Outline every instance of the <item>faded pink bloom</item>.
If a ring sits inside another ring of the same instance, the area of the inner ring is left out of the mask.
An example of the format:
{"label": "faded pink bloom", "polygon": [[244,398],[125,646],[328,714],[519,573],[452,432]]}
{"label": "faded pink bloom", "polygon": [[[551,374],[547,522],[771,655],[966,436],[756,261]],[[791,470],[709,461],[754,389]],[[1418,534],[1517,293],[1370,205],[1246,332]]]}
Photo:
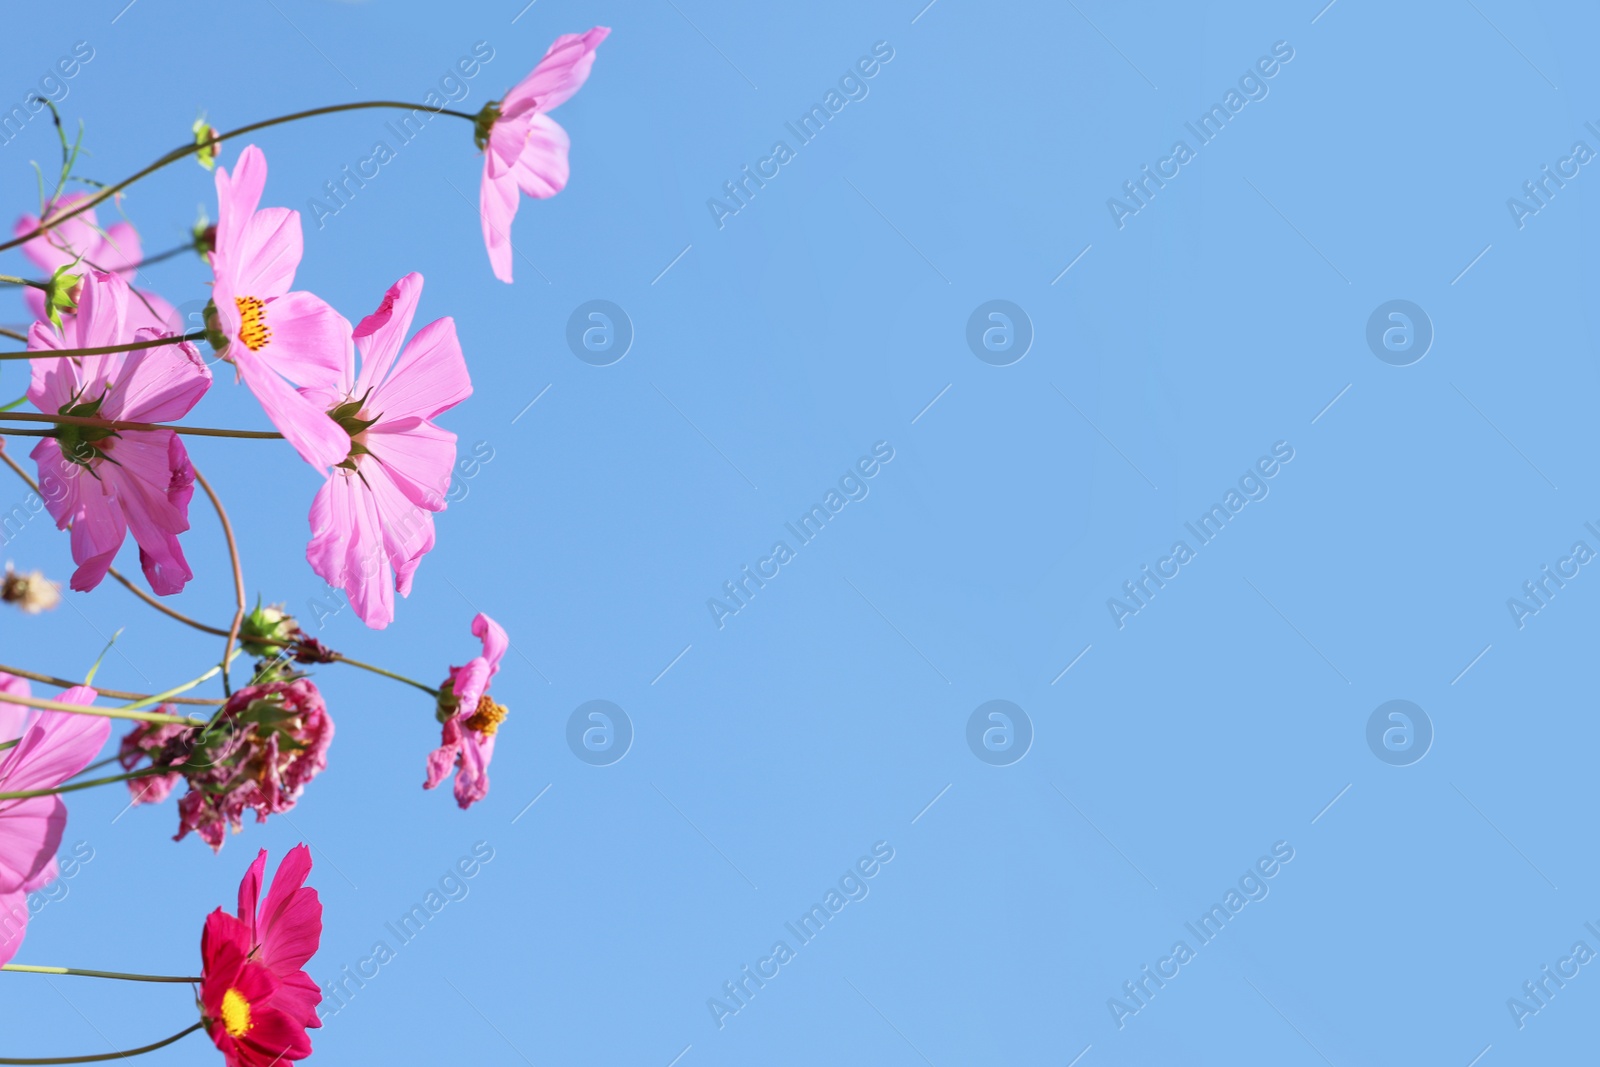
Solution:
{"label": "faded pink bloom", "polygon": [[588,78],[598,45],[611,33],[608,27],[596,27],[585,33],[559,36],[532,73],[507,94],[498,104],[490,103],[478,117],[479,146],[486,149],[480,193],[480,210],[483,234],[495,277],[507,283],[513,282],[511,229],[519,204],[519,190],[533,198],[549,198],[562,190],[569,179],[569,135],[545,114],[574,95]]}
{"label": "faded pink bloom", "polygon": [[194,729],[192,738],[175,742],[191,751],[185,774],[189,790],[179,802],[180,828],[175,841],[194,831],[215,850],[222,848],[226,827],[239,832],[245,810],[254,810],[258,822],[265,822],[268,815],[291,811],[307,783],[325,768],[334,728],[318,689],[307,679],[245,687],[235,692],[224,706],[216,726]]}
{"label": "faded pink bloom", "polygon": [[489,696],[488,689],[510,644],[505,630],[487,615],[480,613],[473,618],[471,632],[482,641],[483,653],[461,667],[451,667],[449,678],[442,684],[438,712],[442,725],[441,746],[428,755],[425,789],[435,789],[454,767],[457,772],[453,791],[462,810],[485,797],[489,788],[488,767],[493,755],[498,727],[509,712]]}
{"label": "faded pink bloom", "polygon": [[[118,756],[119,763],[125,771],[132,771],[147,760],[151,766],[174,766],[184,763],[190,757],[197,732],[195,728],[173,723],[154,723],[138,722],[121,741]],[[131,779],[125,783],[130,793],[130,806],[161,803],[184,778],[181,770],[168,773]],[[170,705],[161,705],[155,710],[167,714],[175,714],[175,709]]]}
{"label": "faded pink bloom", "polygon": [[220,166],[216,172],[218,215],[214,249],[208,256],[216,278],[212,296],[214,317],[208,314],[208,326],[218,332],[218,354],[232,362],[275,426],[310,465],[322,471],[345,459],[349,438],[290,383],[316,388],[335,384],[349,356],[350,326],[332,307],[311,293],[289,291],[304,250],[299,212],[279,206],[257,210],[268,172],[264,155],[253,145],[244,149],[232,174]]}
{"label": "faded pink bloom", "polygon": [[[154,592],[165,596],[179,592],[192,576],[177,537],[189,528],[187,513],[195,476],[182,440],[172,430],[116,431],[104,426],[62,425],[32,450],[42,483],[60,482],[66,492],[46,495],[45,503],[60,529],[71,527],[71,550],[78,567],[70,581],[73,590],[88,591],[100,584],[129,531],[139,546],[141,564]],[[108,355],[33,359],[28,397],[43,412],[112,421],[167,422],[186,415],[210,385],[211,375],[192,344],[182,343]],[[129,328],[131,290],[118,275],[93,272],[85,275],[79,310],[58,332],[48,323],[34,323],[29,332],[29,351],[105,346],[165,336],[153,330]]]}
{"label": "faded pink bloom", "polygon": [[[67,808],[59,794],[0,801],[0,965],[10,961],[24,938],[28,917],[27,894],[45,887],[57,877],[56,855],[67,823]],[[109,736],[110,720],[104,717],[34,710],[18,705],[0,703],[0,741],[18,740],[15,746],[0,752],[0,792],[21,792],[56,788],[91,762]],[[66,703],[89,705],[98,696],[94,689],[80,686],[68,690],[55,699]],[[28,682],[0,673],[0,694],[30,696]]]}
{"label": "faded pink bloom", "polygon": [[431,421],[471,395],[472,388],[452,318],[439,319],[422,328],[401,350],[423,289],[423,276],[412,272],[390,287],[377,310],[359,323],[353,334],[362,357],[359,376],[352,357],[346,360],[341,379],[330,388],[304,390],[343,437],[345,451],[312,504],[307,559],[314,571],[329,583],[346,591],[359,616],[372,628],[383,629],[394,617],[394,592],[408,596],[417,565],[434,544],[433,513],[445,509],[457,437]]}
{"label": "faded pink bloom", "polygon": [[[131,223],[123,221],[102,229],[92,207],[24,244],[21,251],[46,275],[52,275],[58,268],[77,262],[86,270],[112,271],[132,283],[143,256],[139,235]],[[130,321],[133,328],[149,328],[170,332],[178,328],[175,311],[165,300],[151,292],[134,290],[134,298],[130,305]],[[23,290],[24,300],[36,319],[45,320],[46,311],[43,293],[29,286]],[[64,195],[47,206],[46,217],[69,210],[90,195],[82,192]],[[16,237],[31,232],[41,223],[38,216],[26,214],[18,219],[13,232]]]}

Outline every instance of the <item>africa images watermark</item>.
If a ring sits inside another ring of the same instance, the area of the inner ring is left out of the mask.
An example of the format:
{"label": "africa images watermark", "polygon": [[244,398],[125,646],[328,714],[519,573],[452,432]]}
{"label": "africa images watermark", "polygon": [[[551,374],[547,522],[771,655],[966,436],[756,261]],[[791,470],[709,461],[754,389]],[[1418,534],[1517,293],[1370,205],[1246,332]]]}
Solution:
{"label": "africa images watermark", "polygon": [[758,591],[781,573],[781,567],[796,558],[798,548],[809,544],[849,502],[865,500],[870,491],[867,482],[878,474],[896,455],[889,442],[881,440],[874,444],[870,455],[862,456],[838,480],[837,489],[829,487],[820,503],[815,504],[795,521],[785,523],[785,527],[795,540],[795,548],[783,539],[774,543],[768,555],[757,560],[754,573],[748,564],[743,566],[737,579],[724,582],[725,601],[716,597],[708,598],[706,604],[717,630],[725,628],[725,620],[747,607]]}
{"label": "africa images watermark", "polygon": [[1273,844],[1270,855],[1263,855],[1237,880],[1237,888],[1230,886],[1220,903],[1215,903],[1194,922],[1185,922],[1185,927],[1196,943],[1193,948],[1183,938],[1175,942],[1167,955],[1157,960],[1153,970],[1150,964],[1143,965],[1138,978],[1123,983],[1123,998],[1113,996],[1105,1002],[1118,1030],[1124,1029],[1127,1020],[1149,1006],[1159,990],[1182,973],[1181,969],[1197,958],[1198,948],[1206,946],[1218,937],[1234,916],[1242,912],[1248,903],[1264,901],[1270,893],[1269,882],[1295,857],[1295,850],[1286,840],[1279,840]]}
{"label": "africa images watermark", "polygon": [[1193,122],[1185,122],[1185,127],[1195,138],[1194,148],[1181,138],[1174,142],[1168,155],[1158,160],[1153,168],[1148,164],[1142,165],[1139,177],[1123,184],[1126,201],[1113,197],[1107,199],[1106,205],[1112,221],[1119,231],[1125,227],[1127,219],[1143,210],[1168,181],[1177,178],[1185,165],[1197,158],[1198,151],[1217,137],[1248,103],[1265,100],[1269,93],[1268,83],[1295,57],[1294,49],[1286,40],[1274,42],[1270,55],[1263,55],[1238,79],[1238,89],[1229,88],[1220,103],[1216,103]]}
{"label": "africa images watermark", "polygon": [[495,51],[485,40],[473,44],[470,56],[462,56],[439,77],[437,85],[427,91],[420,108],[384,123],[384,128],[395,141],[394,147],[385,139],[377,140],[366,157],[353,164],[344,164],[339,178],[325,182],[326,201],[315,196],[308,198],[306,209],[316,222],[318,231],[324,229],[328,219],[335,216],[351,203],[367,183],[380,175],[382,167],[397,157],[398,151],[417,137],[431,119],[450,104],[462,102],[470,93],[470,81],[495,57]]}
{"label": "africa images watermark", "polygon": [[723,229],[727,218],[737,215],[771,179],[775,179],[781,172],[781,168],[797,158],[798,149],[808,144],[824,130],[833,117],[839,115],[849,103],[865,100],[870,92],[867,82],[895,57],[895,51],[888,41],[874,42],[870,55],[861,57],[840,77],[837,88],[829,88],[820,104],[815,103],[795,121],[784,122],[785,128],[796,140],[792,148],[786,139],[775,141],[768,155],[756,161],[754,172],[748,163],[742,167],[739,177],[724,183],[725,201],[716,197],[708,198],[706,205],[719,230]]}
{"label": "africa images watermark", "polygon": [[351,965],[342,966],[338,976],[322,984],[324,998],[316,1010],[319,1020],[326,1020],[339,1014],[367,985],[381,974],[381,968],[395,960],[400,950],[417,938],[432,920],[442,912],[448,904],[465,900],[470,892],[470,883],[495,856],[494,848],[486,840],[472,844],[470,855],[463,855],[442,873],[435,885],[428,888],[420,903],[415,903],[397,919],[384,924],[385,931],[393,937],[394,945],[386,938],[380,938],[372,945],[368,955]]}
{"label": "africa images watermark", "polygon": [[46,109],[48,102],[58,104],[65,100],[71,91],[69,83],[95,56],[95,49],[86,41],[78,41],[72,47],[71,54],[59,57],[52,69],[46,71],[38,80],[36,89],[28,91],[21,104],[0,111],[0,145],[8,145],[17,138],[33,117]]}
{"label": "africa images watermark", "polygon": [[[1522,597],[1509,597],[1506,606],[1518,630],[1525,628],[1528,619],[1541,612],[1565,585],[1580,574],[1583,566],[1596,558],[1596,551],[1583,540],[1577,540],[1571,547],[1567,555],[1555,560],[1554,573],[1550,564],[1542,565],[1539,577],[1523,582]],[[1585,522],[1585,528],[1599,540],[1600,532],[1593,522]]]}
{"label": "africa images watermark", "polygon": [[1123,582],[1124,600],[1115,597],[1107,598],[1106,606],[1118,630],[1124,629],[1127,620],[1147,607],[1158,591],[1181,573],[1181,568],[1196,558],[1198,550],[1216,538],[1228,523],[1250,503],[1266,499],[1270,492],[1269,482],[1295,457],[1294,449],[1286,440],[1274,442],[1270,455],[1263,455],[1238,479],[1237,488],[1228,488],[1220,503],[1215,503],[1195,521],[1185,523],[1185,528],[1196,540],[1194,548],[1185,540],[1176,541],[1165,556],[1156,561],[1153,572],[1150,564],[1142,566],[1139,578]]}
{"label": "africa images watermark", "polygon": [[718,1030],[725,1028],[727,1019],[747,1007],[756,994],[781,973],[781,968],[796,959],[798,948],[807,945],[820,934],[830,919],[843,911],[848,903],[865,900],[871,890],[867,882],[878,875],[884,866],[893,860],[896,852],[887,841],[881,840],[873,844],[870,856],[862,856],[840,876],[836,887],[829,887],[820,903],[815,903],[796,920],[783,924],[796,943],[793,947],[783,938],[772,944],[767,955],[757,960],[753,971],[749,964],[743,965],[735,979],[724,983],[723,990],[726,999],[708,998],[707,1007]]}

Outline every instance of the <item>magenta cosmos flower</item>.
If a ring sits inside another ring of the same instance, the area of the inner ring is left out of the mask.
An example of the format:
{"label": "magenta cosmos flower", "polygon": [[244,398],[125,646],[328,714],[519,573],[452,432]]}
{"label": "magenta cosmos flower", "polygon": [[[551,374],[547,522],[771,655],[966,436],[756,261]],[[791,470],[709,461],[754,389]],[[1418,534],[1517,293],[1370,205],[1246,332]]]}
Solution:
{"label": "magenta cosmos flower", "polygon": [[[143,431],[115,430],[103,425],[62,425],[31,451],[44,486],[62,485],[63,492],[45,492],[45,503],[60,529],[71,528],[71,550],[78,567],[70,582],[73,590],[88,591],[100,584],[130,530],[140,549],[141,564],[153,590],[162,596],[177,593],[193,577],[177,538],[189,528],[187,513],[195,476],[182,440],[170,429]],[[32,359],[29,398],[42,412],[111,421],[166,422],[186,415],[210,385],[211,376],[193,345],[181,343],[97,356]],[[38,351],[105,346],[165,336],[152,329],[130,329],[132,293],[124,280],[113,274],[90,272],[84,278],[78,311],[59,331],[45,322],[30,327],[28,350]]]}
{"label": "magenta cosmos flower", "polygon": [[249,930],[249,959],[263,963],[279,981],[278,1004],[308,1028],[321,1026],[315,1010],[321,999],[321,990],[303,969],[320,944],[323,911],[317,891],[305,884],[313,866],[308,846],[299,843],[284,856],[263,899],[261,892],[268,852],[262,848],[241,882],[238,901],[238,916]]}
{"label": "magenta cosmos flower", "polygon": [[325,388],[338,380],[350,346],[349,325],[331,306],[308,292],[289,291],[304,250],[299,212],[279,207],[258,209],[267,174],[266,158],[253,144],[242,152],[232,175],[224,167],[217,170],[218,219],[214,250],[208,255],[216,278],[207,320],[218,354],[232,362],[275,426],[308,462],[322,472],[345,458],[349,439],[290,384]]}
{"label": "magenta cosmos flower", "polygon": [[[131,223],[123,221],[102,229],[92,207],[24,244],[21,251],[42,271],[51,276],[61,267],[80,262],[84,268],[116,273],[130,282],[136,275],[143,253],[139,235]],[[176,328],[174,308],[155,293],[136,290],[130,307],[131,325],[135,328],[149,327],[165,331]],[[68,211],[88,197],[88,193],[72,193],[59,198],[46,208],[46,217]],[[23,291],[24,300],[36,319],[46,319],[44,295],[30,286]],[[14,237],[34,232],[41,220],[36,215],[22,215],[14,226]]]}
{"label": "magenta cosmos flower", "polygon": [[[0,753],[0,792],[20,792],[55,788],[87,766],[105,743],[111,726],[108,718],[32,709],[0,701],[0,742],[17,742]],[[68,809],[59,795],[48,795],[14,800],[0,800],[0,965],[10,961],[24,938],[28,917],[27,894],[45,887],[57,877],[56,855],[66,826]],[[30,696],[28,682],[0,672],[0,695]],[[88,705],[98,696],[94,689],[75,686],[56,698],[65,703]]]}
{"label": "magenta cosmos flower", "polygon": [[478,116],[476,135],[480,149],[486,149],[480,193],[480,213],[487,250],[496,277],[507,283],[513,282],[511,229],[519,204],[519,191],[533,198],[548,198],[563,190],[569,176],[569,135],[545,113],[572,97],[588,78],[598,45],[611,33],[608,27],[596,27],[585,33],[559,36],[532,73],[498,102],[490,102]]}
{"label": "magenta cosmos flower", "polygon": [[431,421],[471,395],[472,387],[451,317],[429,323],[404,345],[423,287],[423,276],[412,272],[389,288],[378,309],[359,323],[353,335],[362,357],[358,375],[352,358],[347,358],[340,378],[331,388],[303,390],[342,439],[343,452],[312,505],[307,560],[318,575],[346,592],[360,617],[372,628],[383,629],[394,617],[394,592],[408,596],[417,565],[434,544],[433,513],[445,509],[457,437]]}
{"label": "magenta cosmos flower", "polygon": [[489,696],[488,688],[510,644],[504,628],[481,612],[472,619],[471,632],[482,641],[483,653],[462,667],[451,667],[449,677],[441,686],[438,714],[442,724],[441,746],[428,755],[425,789],[435,789],[454,767],[457,772],[453,791],[462,810],[485,797],[489,788],[488,767],[493,755],[498,728],[508,711]]}

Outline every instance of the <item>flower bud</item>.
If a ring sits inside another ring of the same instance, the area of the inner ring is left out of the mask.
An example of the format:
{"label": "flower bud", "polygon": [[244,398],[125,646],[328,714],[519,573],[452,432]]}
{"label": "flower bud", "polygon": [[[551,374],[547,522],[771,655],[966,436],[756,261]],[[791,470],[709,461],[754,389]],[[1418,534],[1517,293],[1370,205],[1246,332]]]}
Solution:
{"label": "flower bud", "polygon": [[300,631],[297,621],[283,610],[285,605],[280,604],[263,607],[259,602],[243,621],[239,633],[242,649],[249,655],[259,658],[276,658],[282,650],[294,644]]}
{"label": "flower bud", "polygon": [[208,170],[213,170],[220,155],[221,142],[217,139],[220,132],[208,124],[205,118],[202,116],[195,121],[192,128],[196,145],[196,157],[201,166]]}
{"label": "flower bud", "polygon": [[65,264],[57,269],[46,284],[44,291],[48,320],[59,329],[62,327],[61,312],[75,312],[81,289],[82,275],[68,272],[76,264]]}

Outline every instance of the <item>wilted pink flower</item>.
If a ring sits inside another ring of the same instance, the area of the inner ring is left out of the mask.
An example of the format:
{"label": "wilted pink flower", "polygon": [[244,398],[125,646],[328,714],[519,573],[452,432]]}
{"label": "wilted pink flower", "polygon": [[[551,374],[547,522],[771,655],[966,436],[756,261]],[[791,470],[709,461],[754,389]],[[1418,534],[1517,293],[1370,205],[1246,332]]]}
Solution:
{"label": "wilted pink flower", "polygon": [[189,752],[184,774],[190,789],[179,801],[180,828],[175,841],[194,831],[216,851],[222,847],[226,827],[239,832],[245,810],[254,810],[258,822],[265,822],[268,815],[292,810],[307,783],[326,767],[326,754],[335,730],[320,694],[308,679],[244,687],[233,694],[213,726],[193,728],[193,737],[174,739],[167,744],[172,752]]}
{"label": "wilted pink flower", "polygon": [[548,198],[563,190],[569,176],[569,135],[545,114],[574,95],[590,74],[597,47],[611,32],[608,27],[596,27],[585,33],[559,36],[532,73],[507,94],[503,101],[489,104],[478,116],[476,134],[480,148],[486,148],[480,195],[482,230],[495,276],[508,284],[513,281],[511,227],[519,205],[519,190],[533,198]]}
{"label": "wilted pink flower", "polygon": [[318,575],[348,593],[353,607],[370,628],[383,629],[394,617],[394,591],[408,596],[417,565],[434,544],[432,513],[445,509],[457,437],[431,421],[472,394],[472,388],[452,318],[439,319],[422,328],[402,349],[423,288],[423,276],[412,272],[390,287],[377,310],[360,322],[353,333],[363,361],[357,376],[353,357],[346,360],[341,379],[331,388],[302,390],[327,412],[324,421],[340,430],[346,451],[312,504],[307,560]]}
{"label": "wilted pink flower", "polygon": [[[36,710],[0,701],[0,741],[18,741],[13,747],[0,751],[0,792],[23,792],[55,788],[88,766],[109,735],[110,720],[104,717]],[[24,938],[28,917],[27,894],[45,887],[57,877],[56,855],[67,821],[67,807],[59,794],[0,801],[0,965],[9,962]],[[66,703],[88,705],[98,696],[91,687],[73,687],[55,699]],[[27,681],[0,673],[0,693],[27,697],[31,694]]]}
{"label": "wilted pink flower", "polygon": [[[176,766],[187,761],[191,754],[197,729],[179,724],[138,722],[121,741],[117,759],[125,771],[132,771],[147,760],[150,766]],[[125,783],[130,793],[130,806],[161,803],[184,778],[181,770],[130,779]],[[162,705],[155,710],[172,715],[175,710],[169,705]]]}
{"label": "wilted pink flower", "polygon": [[510,644],[504,628],[482,612],[472,620],[471,631],[482,643],[483,653],[462,667],[451,667],[449,678],[442,684],[437,713],[442,723],[441,746],[428,755],[425,789],[433,789],[455,768],[457,772],[453,791],[462,810],[485,797],[489,788],[488,767],[493,755],[498,727],[509,712],[491,698],[487,690]]}
{"label": "wilted pink flower", "polygon": [[[143,256],[139,235],[131,223],[124,220],[102,230],[92,207],[22,245],[22,252],[48,276],[59,268],[79,261],[85,269],[116,273],[131,283]],[[134,329],[147,327],[167,332],[177,328],[175,311],[165,300],[151,292],[134,290],[130,310],[131,325]],[[47,206],[46,217],[68,211],[91,194],[78,192],[64,195]],[[24,299],[35,319],[46,319],[45,296],[38,290],[28,286],[23,291]],[[37,229],[41,218],[25,213],[14,226],[14,236],[21,236]]]}
{"label": "wilted pink flower", "polygon": [[[182,440],[172,430],[118,431],[105,426],[63,424],[31,451],[43,483],[58,482],[67,488],[61,495],[47,495],[45,502],[59,529],[71,528],[71,549],[78,567],[70,582],[72,589],[85,592],[99,585],[130,530],[140,549],[141,564],[153,590],[162,596],[179,592],[192,576],[177,537],[189,528],[187,513],[195,476]],[[111,421],[166,422],[186,415],[210,385],[210,374],[193,345],[181,343],[95,356],[33,359],[28,397],[42,412]],[[42,352],[158,339],[163,333],[129,327],[130,290],[120,276],[92,271],[85,276],[78,313],[65,322],[61,331],[44,322],[30,328],[28,350]]]}
{"label": "wilted pink flower", "polygon": [[244,149],[231,176],[225,168],[217,168],[218,219],[214,251],[208,254],[215,276],[208,327],[219,335],[215,343],[220,356],[231,361],[275,425],[308,463],[322,471],[346,458],[348,436],[327,421],[323,411],[291,386],[327,387],[338,381],[350,347],[349,324],[330,306],[311,293],[289,291],[304,250],[299,212],[279,207],[258,209],[268,170],[264,155],[253,145]]}

